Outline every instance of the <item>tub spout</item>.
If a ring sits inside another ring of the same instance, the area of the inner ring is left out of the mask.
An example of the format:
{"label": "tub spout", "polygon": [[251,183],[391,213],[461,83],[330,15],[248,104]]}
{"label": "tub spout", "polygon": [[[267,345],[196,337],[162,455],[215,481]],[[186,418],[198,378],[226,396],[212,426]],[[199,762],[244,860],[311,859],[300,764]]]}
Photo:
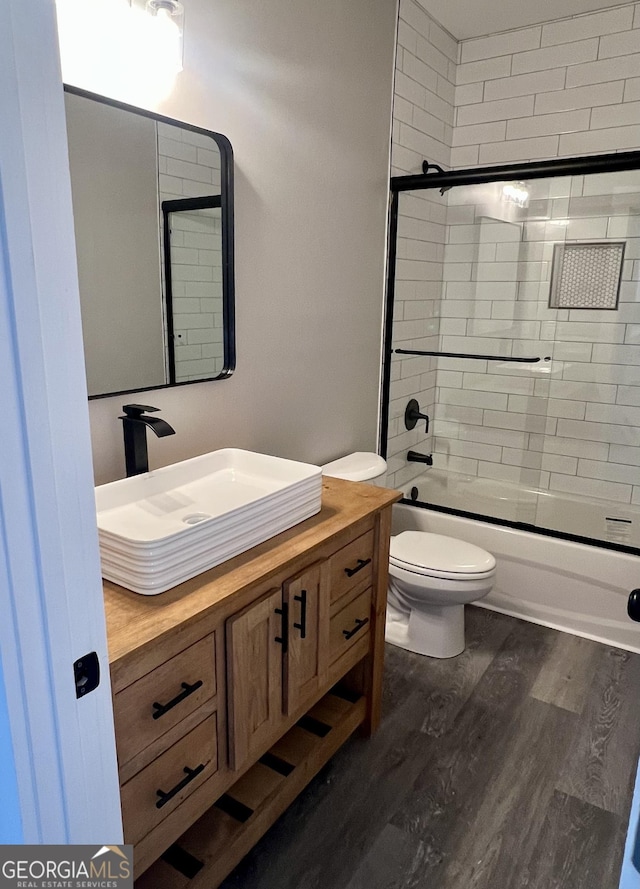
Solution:
{"label": "tub spout", "polygon": [[433,456],[430,454],[426,455],[410,450],[407,454],[407,462],[414,462],[423,463],[429,466],[433,466]]}

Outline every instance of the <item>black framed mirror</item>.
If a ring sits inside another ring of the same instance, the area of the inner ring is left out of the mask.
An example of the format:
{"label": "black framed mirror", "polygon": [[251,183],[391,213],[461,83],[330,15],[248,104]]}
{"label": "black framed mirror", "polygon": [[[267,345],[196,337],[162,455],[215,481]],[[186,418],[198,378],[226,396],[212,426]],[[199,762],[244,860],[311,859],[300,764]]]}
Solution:
{"label": "black framed mirror", "polygon": [[65,99],[87,383],[90,399],[153,389],[228,378],[235,368],[234,254],[233,245],[233,152],[227,137],[65,85]]}

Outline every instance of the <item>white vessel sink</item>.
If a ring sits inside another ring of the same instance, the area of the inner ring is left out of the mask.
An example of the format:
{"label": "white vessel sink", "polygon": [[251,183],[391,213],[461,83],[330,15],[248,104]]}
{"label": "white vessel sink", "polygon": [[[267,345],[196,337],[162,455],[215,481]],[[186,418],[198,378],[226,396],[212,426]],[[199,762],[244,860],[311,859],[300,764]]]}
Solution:
{"label": "white vessel sink", "polygon": [[321,470],[317,466],[237,449],[223,449],[137,476],[96,487],[96,504],[103,576],[136,592],[147,594],[159,593],[268,539],[317,513],[321,506]]}

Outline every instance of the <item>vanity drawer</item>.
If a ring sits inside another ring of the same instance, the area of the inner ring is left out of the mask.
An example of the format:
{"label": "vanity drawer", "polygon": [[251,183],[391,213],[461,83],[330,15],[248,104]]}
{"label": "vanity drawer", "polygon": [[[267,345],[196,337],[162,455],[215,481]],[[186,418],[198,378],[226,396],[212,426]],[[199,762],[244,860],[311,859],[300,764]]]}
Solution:
{"label": "vanity drawer", "polygon": [[373,576],[374,536],[373,531],[369,531],[346,546],[329,558],[330,581],[330,599],[332,603],[340,598],[352,589],[361,584],[371,585]]}
{"label": "vanity drawer", "polygon": [[217,714],[214,713],[121,787],[121,800],[123,816],[125,843],[135,844],[178,807],[192,792],[215,774],[218,769],[217,726]]}
{"label": "vanity drawer", "polygon": [[114,700],[114,713],[118,758],[121,767],[164,734],[182,722],[205,702],[216,694],[215,635],[211,634],[186,649],[118,693]]}
{"label": "vanity drawer", "polygon": [[329,660],[331,664],[335,661],[355,643],[369,635],[371,624],[372,591],[370,587],[333,616],[330,621],[329,648]]}

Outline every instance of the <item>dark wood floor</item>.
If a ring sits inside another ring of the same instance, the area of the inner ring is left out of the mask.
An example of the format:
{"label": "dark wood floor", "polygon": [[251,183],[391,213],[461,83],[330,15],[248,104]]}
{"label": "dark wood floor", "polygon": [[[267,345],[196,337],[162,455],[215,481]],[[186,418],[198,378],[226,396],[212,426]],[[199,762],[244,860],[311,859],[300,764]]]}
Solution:
{"label": "dark wood floor", "polygon": [[640,749],[640,656],[475,607],[467,608],[467,651],[448,662],[425,658],[387,646],[383,725],[372,740],[351,739],[224,883],[226,889],[526,889],[617,889],[635,772]]}

